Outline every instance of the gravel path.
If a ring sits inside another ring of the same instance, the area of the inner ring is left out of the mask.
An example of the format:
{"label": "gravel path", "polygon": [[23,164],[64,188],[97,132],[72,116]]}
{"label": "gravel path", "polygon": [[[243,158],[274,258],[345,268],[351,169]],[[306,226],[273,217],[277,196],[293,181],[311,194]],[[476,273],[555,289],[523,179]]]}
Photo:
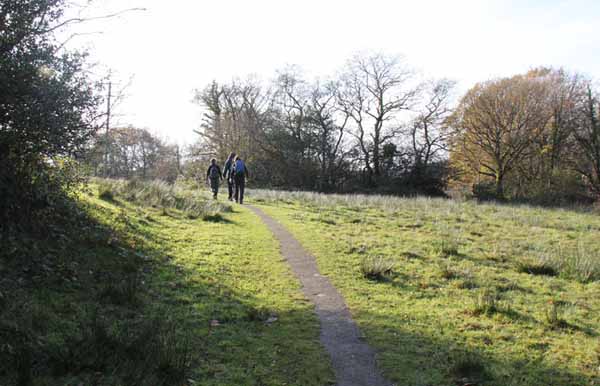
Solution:
{"label": "gravel path", "polygon": [[338,386],[393,386],[390,382],[384,379],[377,368],[375,360],[375,352],[361,337],[360,331],[353,320],[342,296],[326,277],[319,273],[314,257],[308,253],[296,239],[279,223],[256,207],[248,206],[251,210],[261,218],[280,242],[282,255],[289,263],[294,273],[302,283],[304,295],[314,303],[321,326],[320,340],[330,355],[334,369]]}

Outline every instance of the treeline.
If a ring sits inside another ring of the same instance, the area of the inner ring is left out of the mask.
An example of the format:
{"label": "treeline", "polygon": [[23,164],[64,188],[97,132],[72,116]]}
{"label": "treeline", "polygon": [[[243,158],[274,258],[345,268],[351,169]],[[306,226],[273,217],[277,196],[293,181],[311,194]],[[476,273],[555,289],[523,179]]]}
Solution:
{"label": "treeline", "polygon": [[92,174],[97,177],[131,179],[129,178],[156,179],[173,182],[183,173],[183,164],[189,157],[184,158],[185,154],[179,145],[169,143],[152,134],[148,129],[142,129],[130,126],[118,128],[112,128],[106,132],[99,134],[87,154],[86,161]]}
{"label": "treeline", "polygon": [[453,92],[455,83],[447,79],[421,80],[401,58],[376,54],[353,56],[336,76],[325,81],[307,79],[295,66],[278,72],[270,82],[262,83],[256,80],[236,80],[223,84],[213,82],[197,92],[195,101],[205,112],[197,146],[203,153],[223,159],[232,150],[242,153],[253,167],[255,184],[329,192],[365,191],[407,194],[443,194],[450,189],[484,198],[517,198],[555,203],[559,201],[584,201],[596,198],[600,192],[600,160],[599,97],[589,78],[560,69],[539,68],[522,75],[492,80],[477,84],[456,102]]}
{"label": "treeline", "polygon": [[253,170],[255,184],[279,187],[325,191],[381,190],[392,192],[424,192],[441,195],[445,185],[446,168],[445,153],[447,142],[443,125],[451,112],[450,103],[454,83],[446,79],[423,82],[400,58],[376,54],[368,56],[356,55],[349,61],[337,77],[326,80],[308,80],[295,66],[277,73],[274,80],[266,84],[253,80],[235,80],[226,84],[213,82],[202,90],[197,90],[195,99],[205,112],[198,145],[203,151],[224,159],[229,152],[234,150],[246,157]]}

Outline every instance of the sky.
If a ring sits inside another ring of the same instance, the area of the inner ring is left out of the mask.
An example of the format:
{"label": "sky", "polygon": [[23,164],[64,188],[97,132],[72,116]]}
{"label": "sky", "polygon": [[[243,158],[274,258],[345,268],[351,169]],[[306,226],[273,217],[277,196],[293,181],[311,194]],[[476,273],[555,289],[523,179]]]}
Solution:
{"label": "sky", "polygon": [[364,1],[342,0],[169,0],[97,0],[83,11],[83,16],[97,16],[143,6],[144,11],[127,12],[115,18],[93,21],[71,27],[62,34],[81,33],[67,43],[69,47],[89,49],[99,74],[111,69],[116,91],[128,85],[124,93],[125,98],[116,109],[115,124],[143,127],[169,141],[184,144],[196,140],[194,131],[201,123],[202,108],[192,103],[194,89],[202,88],[213,80],[226,82],[235,77],[254,75],[267,80],[274,76],[275,71],[291,64],[299,65],[308,76],[325,78],[334,75],[349,57],[360,51],[382,52],[391,55],[399,55],[424,78],[449,78],[456,81],[459,95],[477,82],[524,72],[537,66],[553,66],[581,72],[593,78],[600,79],[600,0],[531,0],[527,1],[507,0],[370,0]]}

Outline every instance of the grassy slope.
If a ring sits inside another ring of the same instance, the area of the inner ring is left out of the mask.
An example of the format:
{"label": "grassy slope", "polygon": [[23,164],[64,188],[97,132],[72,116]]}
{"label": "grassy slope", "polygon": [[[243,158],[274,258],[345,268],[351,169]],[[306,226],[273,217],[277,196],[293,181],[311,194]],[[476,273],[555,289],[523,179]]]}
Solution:
{"label": "grassy slope", "polygon": [[[162,210],[135,206],[118,198],[107,201],[98,199],[95,194],[82,196],[81,203],[89,217],[61,241],[50,241],[36,249],[58,252],[60,262],[50,266],[50,274],[42,274],[30,283],[13,292],[6,303],[0,304],[0,334],[26,336],[32,351],[15,357],[13,349],[21,344],[15,340],[10,347],[2,346],[0,353],[10,361],[32,365],[33,385],[91,384],[106,385],[156,384],[241,385],[327,385],[333,377],[328,360],[318,341],[318,324],[311,307],[300,292],[298,284],[281,258],[276,241],[257,218],[244,209],[214,217],[212,222],[194,219],[174,209]],[[11,384],[16,367],[0,368],[0,384]],[[18,275],[20,270],[8,263],[3,272]],[[7,284],[0,292],[6,294],[11,290]],[[15,276],[14,284],[24,282]]]}
{"label": "grassy slope", "polygon": [[[542,276],[519,272],[519,262],[554,248],[585,250],[587,257],[600,259],[600,218],[595,215],[565,211],[455,203],[439,200],[395,200],[395,204],[346,203],[314,197],[301,203],[296,196],[273,203],[269,198],[255,200],[266,212],[281,220],[317,258],[321,270],[330,277],[346,298],[355,318],[370,342],[380,351],[380,364],[387,375],[399,384],[422,385],[443,385],[473,382],[490,385],[600,385],[600,348],[598,337],[600,322],[600,281],[584,284],[569,278]],[[363,278],[359,267],[364,257],[378,255],[395,262],[395,273],[388,281],[377,282]],[[482,314],[476,305],[483,293],[491,293],[498,300],[497,309]],[[558,323],[551,323],[547,315],[553,308],[557,311]],[[458,246],[458,252],[451,251],[447,244]]]}
{"label": "grassy slope", "polygon": [[[166,254],[173,256],[172,262],[178,269],[162,269],[154,284],[159,291],[171,293],[169,297],[182,304],[189,304],[193,309],[199,332],[204,338],[204,362],[192,377],[203,385],[323,385],[331,378],[327,359],[318,342],[318,324],[310,306],[300,293],[298,285],[280,256],[277,244],[270,233],[258,219],[245,210],[240,210],[215,223],[162,216],[152,227],[151,241],[157,249],[162,248]],[[209,330],[210,320],[218,320],[220,325]],[[264,323],[271,316],[278,317],[277,321],[271,324]]]}

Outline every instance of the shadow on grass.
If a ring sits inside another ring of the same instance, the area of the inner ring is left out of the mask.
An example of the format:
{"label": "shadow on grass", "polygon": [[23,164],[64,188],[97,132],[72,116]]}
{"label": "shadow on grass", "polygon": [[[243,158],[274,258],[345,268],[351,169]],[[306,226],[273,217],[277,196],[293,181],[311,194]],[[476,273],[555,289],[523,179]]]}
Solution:
{"label": "shadow on grass", "polygon": [[[518,385],[523,386],[554,385],[560,386],[587,385],[594,384],[595,378],[559,366],[547,364],[543,359],[548,346],[544,345],[535,346],[529,356],[505,356],[493,355],[490,350],[479,349],[450,337],[442,331],[434,331],[430,328],[419,333],[411,330],[413,326],[407,326],[406,321],[376,313],[363,314],[357,313],[357,318],[369,320],[369,328],[364,332],[369,340],[374,342],[379,354],[378,361],[384,372],[394,383],[401,385],[465,385],[470,384],[496,386]],[[377,331],[394,331],[393,339],[375,337]],[[492,346],[498,343],[484,334],[480,338],[484,346]]]}
{"label": "shadow on grass", "polygon": [[208,222],[216,223],[229,224],[235,224],[235,222],[234,221],[227,218],[219,213],[215,213],[217,214],[209,214],[202,216],[202,220]]}
{"label": "shadow on grass", "polygon": [[99,197],[101,200],[116,206],[119,207],[123,207],[122,201],[121,203],[119,199],[118,199],[111,193],[107,193],[103,194],[100,194]]}
{"label": "shadow on grass", "polygon": [[[260,302],[247,293],[237,292],[212,277],[199,278],[191,269],[176,264],[169,251],[152,246],[164,245],[159,232],[167,225],[159,217],[147,227],[140,226],[137,221],[113,210],[97,207],[103,222],[98,222],[81,211],[73,215],[71,222],[55,230],[65,237],[49,237],[15,245],[16,249],[0,255],[0,384],[10,386],[83,384],[90,385],[183,385],[192,383],[206,385],[238,384],[259,385],[327,385],[327,361],[313,343],[318,336],[318,328],[309,306],[276,315],[276,322],[268,322],[274,315],[272,310],[256,306]],[[21,255],[29,256],[30,261],[23,262]]]}

